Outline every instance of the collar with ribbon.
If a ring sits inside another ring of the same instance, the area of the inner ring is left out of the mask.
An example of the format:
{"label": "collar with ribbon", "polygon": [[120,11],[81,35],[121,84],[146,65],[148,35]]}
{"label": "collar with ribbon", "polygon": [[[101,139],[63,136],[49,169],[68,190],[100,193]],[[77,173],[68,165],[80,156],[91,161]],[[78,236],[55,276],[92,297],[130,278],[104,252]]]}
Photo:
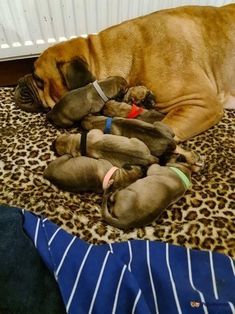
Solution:
{"label": "collar with ribbon", "polygon": [[140,115],[144,110],[143,108],[139,107],[135,104],[133,102],[131,110],[128,114],[127,117],[129,119],[133,119]]}
{"label": "collar with ribbon", "polygon": [[87,133],[89,132],[85,131],[81,133],[80,148],[81,156],[86,156],[87,154]]}
{"label": "collar with ribbon", "polygon": [[102,185],[102,187],[104,191],[108,189],[113,183],[114,182],[113,178],[111,181],[111,178],[115,172],[120,168],[114,166],[113,167],[109,169],[109,170],[104,177]]}
{"label": "collar with ribbon", "polygon": [[168,167],[175,172],[179,177],[183,183],[186,189],[189,189],[191,187],[191,183],[189,179],[184,173],[184,172],[177,168],[172,166]]}
{"label": "collar with ribbon", "polygon": [[109,99],[105,94],[98,83],[97,80],[92,83],[97,92],[104,102],[107,102]]}
{"label": "collar with ribbon", "polygon": [[104,134],[110,134],[111,132],[112,120],[114,120],[110,117],[108,117],[105,122]]}

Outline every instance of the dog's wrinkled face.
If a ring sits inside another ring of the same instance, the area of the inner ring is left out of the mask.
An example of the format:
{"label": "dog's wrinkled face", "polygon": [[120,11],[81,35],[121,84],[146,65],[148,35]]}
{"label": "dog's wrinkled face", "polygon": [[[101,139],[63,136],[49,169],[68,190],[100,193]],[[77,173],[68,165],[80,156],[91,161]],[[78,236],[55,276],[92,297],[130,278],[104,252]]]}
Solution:
{"label": "dog's wrinkled face", "polygon": [[29,112],[35,112],[46,111],[49,107],[45,106],[41,100],[39,93],[39,89],[33,77],[33,75],[29,74],[20,79],[17,86],[15,90],[15,94],[14,94],[16,105],[22,109],[23,110]]}
{"label": "dog's wrinkled face", "polygon": [[83,59],[77,57],[77,58],[67,61],[57,61],[60,55],[58,51],[56,55],[53,54],[53,50],[49,48],[37,59],[34,65],[34,73],[27,75],[19,80],[15,95],[15,99],[17,104],[21,109],[32,112],[42,111],[46,109],[51,109],[67,91],[84,86],[96,79],[89,70],[88,65]]}

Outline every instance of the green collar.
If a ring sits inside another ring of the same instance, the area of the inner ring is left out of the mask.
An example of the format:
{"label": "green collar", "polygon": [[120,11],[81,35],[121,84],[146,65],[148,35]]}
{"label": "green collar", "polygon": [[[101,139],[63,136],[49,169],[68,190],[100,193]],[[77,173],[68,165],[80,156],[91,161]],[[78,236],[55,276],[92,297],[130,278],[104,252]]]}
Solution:
{"label": "green collar", "polygon": [[175,167],[168,167],[171,169],[178,175],[183,182],[184,185],[186,189],[189,189],[191,187],[191,183],[187,176],[179,169]]}

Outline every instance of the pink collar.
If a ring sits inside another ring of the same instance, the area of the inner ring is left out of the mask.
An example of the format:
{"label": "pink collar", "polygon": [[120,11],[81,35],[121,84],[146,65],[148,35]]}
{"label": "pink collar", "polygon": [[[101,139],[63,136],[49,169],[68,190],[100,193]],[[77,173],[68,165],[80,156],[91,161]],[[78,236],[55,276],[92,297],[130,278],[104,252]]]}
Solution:
{"label": "pink collar", "polygon": [[119,169],[119,168],[114,166],[110,168],[104,177],[102,185],[103,190],[106,190],[113,184],[114,180],[110,180],[115,171]]}

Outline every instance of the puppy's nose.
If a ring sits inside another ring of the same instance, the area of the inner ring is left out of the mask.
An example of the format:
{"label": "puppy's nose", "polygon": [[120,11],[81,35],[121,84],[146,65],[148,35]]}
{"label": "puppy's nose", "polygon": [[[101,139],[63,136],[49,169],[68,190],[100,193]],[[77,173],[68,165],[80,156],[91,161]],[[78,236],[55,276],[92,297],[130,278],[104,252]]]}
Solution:
{"label": "puppy's nose", "polygon": [[154,108],[156,104],[156,99],[154,95],[150,92],[148,92],[146,96],[144,101],[144,105],[146,108],[147,109],[154,109]]}

